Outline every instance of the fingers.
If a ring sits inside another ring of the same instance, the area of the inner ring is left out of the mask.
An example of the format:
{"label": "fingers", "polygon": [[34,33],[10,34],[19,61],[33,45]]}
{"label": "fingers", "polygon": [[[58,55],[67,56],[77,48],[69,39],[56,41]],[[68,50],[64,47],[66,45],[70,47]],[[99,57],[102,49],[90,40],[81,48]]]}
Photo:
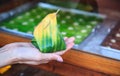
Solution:
{"label": "fingers", "polygon": [[69,38],[65,37],[64,39],[66,42],[66,50],[61,51],[57,52],[56,52],[53,54],[61,55],[65,53],[65,52],[69,50],[74,46],[74,42],[75,38],[73,37]]}
{"label": "fingers", "polygon": [[68,39],[68,37],[64,37],[64,40]]}
{"label": "fingers", "polygon": [[75,38],[73,37],[69,37],[71,38],[66,39],[66,43],[67,47],[66,45],[66,51],[70,50],[74,45],[74,42]]}
{"label": "fingers", "polygon": [[65,40],[66,44],[73,43],[75,39],[74,37],[69,37],[71,38],[68,38]]}
{"label": "fingers", "polygon": [[22,60],[16,63],[24,64],[22,63],[26,64],[37,65],[45,63],[47,63],[52,60],[55,60],[59,62],[63,62],[63,60],[61,56],[54,54],[42,54],[41,58],[36,60]]}
{"label": "fingers", "polygon": [[74,45],[74,43],[71,43],[67,45],[66,51],[70,50]]}
{"label": "fingers", "polygon": [[37,65],[45,63],[48,63],[50,61],[19,61],[21,62],[17,62],[21,64],[26,64]]}
{"label": "fingers", "polygon": [[67,51],[65,50],[61,51],[55,52],[52,54],[61,55],[62,55]]}
{"label": "fingers", "polygon": [[42,60],[49,60],[47,61],[55,60],[59,62],[63,62],[63,60],[61,56],[56,54],[46,53],[47,54],[42,54],[42,58],[43,56]]}
{"label": "fingers", "polygon": [[74,45],[74,43],[70,43],[69,45],[68,43],[66,50],[61,51],[53,53],[59,55],[63,55],[66,51],[70,50]]}

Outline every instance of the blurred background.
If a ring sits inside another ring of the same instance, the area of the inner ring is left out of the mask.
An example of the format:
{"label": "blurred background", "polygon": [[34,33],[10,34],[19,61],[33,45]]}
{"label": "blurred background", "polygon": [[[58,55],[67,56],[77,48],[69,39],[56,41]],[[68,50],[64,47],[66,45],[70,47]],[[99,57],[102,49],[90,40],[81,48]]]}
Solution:
{"label": "blurred background", "polygon": [[[57,16],[57,24],[63,37],[67,36],[68,37],[74,36],[76,38],[75,43],[74,49],[77,49],[77,51],[84,51],[90,53],[96,54],[102,56],[120,60],[120,50],[120,4],[120,0],[0,0],[0,32],[6,32],[9,34],[14,34],[14,35],[23,37],[31,39],[33,38],[33,33],[34,29],[37,25],[47,14],[55,12],[59,9],[61,9],[60,10]],[[52,76],[60,76],[62,75],[55,74],[48,71],[46,71],[42,69],[38,69],[30,67],[26,65],[14,65],[10,70],[6,72],[3,76]],[[0,43],[0,47],[4,46],[5,44],[10,43],[6,38],[6,42],[2,36],[1,35]],[[88,74],[84,75],[84,71],[82,71],[81,74],[83,76],[88,76],[86,75]],[[89,71],[90,75],[93,75],[93,71]],[[107,74],[104,75],[104,76],[107,76]],[[82,70],[86,69],[82,68]],[[103,76],[103,75],[102,73],[101,76]]]}

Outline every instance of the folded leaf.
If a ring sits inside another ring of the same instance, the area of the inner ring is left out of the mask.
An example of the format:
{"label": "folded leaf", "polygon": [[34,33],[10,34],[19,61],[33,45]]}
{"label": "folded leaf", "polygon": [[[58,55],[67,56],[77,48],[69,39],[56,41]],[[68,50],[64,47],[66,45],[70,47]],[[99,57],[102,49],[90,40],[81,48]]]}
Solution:
{"label": "folded leaf", "polygon": [[35,40],[34,38],[32,42],[34,46],[35,45],[38,49],[39,48],[41,52],[45,53],[54,52],[62,50],[65,50],[66,49],[66,45],[64,40],[60,32],[59,31],[58,27],[57,26],[56,13],[50,13],[52,14],[48,14],[38,25],[38,27],[37,25],[34,31],[34,36]]}

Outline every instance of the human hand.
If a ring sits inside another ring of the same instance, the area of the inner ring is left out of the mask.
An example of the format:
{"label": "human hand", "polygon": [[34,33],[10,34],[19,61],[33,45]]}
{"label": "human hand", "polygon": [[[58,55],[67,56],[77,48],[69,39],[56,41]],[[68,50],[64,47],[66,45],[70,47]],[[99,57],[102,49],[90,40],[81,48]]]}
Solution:
{"label": "human hand", "polygon": [[64,54],[64,53],[73,47],[74,43],[74,37],[70,37],[72,38],[65,38],[66,45],[66,47],[67,45],[66,50],[61,51],[53,53],[42,53],[30,43],[21,42],[13,43],[6,45],[0,49],[1,50],[0,53],[0,67],[12,64],[18,63],[22,63],[36,65],[40,64],[47,63],[52,60],[56,60],[60,62],[63,62],[63,60],[61,56],[60,55]]}

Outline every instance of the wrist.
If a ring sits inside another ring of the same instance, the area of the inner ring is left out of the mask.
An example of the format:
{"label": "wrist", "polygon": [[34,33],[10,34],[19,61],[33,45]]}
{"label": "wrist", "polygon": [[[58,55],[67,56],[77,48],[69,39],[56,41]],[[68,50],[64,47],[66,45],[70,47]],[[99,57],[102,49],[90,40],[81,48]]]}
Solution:
{"label": "wrist", "polygon": [[[15,58],[14,53],[12,50],[11,50],[4,49],[0,50],[0,67],[2,67],[13,64],[16,60],[16,56]],[[4,50],[5,50],[5,51],[4,52]]]}

